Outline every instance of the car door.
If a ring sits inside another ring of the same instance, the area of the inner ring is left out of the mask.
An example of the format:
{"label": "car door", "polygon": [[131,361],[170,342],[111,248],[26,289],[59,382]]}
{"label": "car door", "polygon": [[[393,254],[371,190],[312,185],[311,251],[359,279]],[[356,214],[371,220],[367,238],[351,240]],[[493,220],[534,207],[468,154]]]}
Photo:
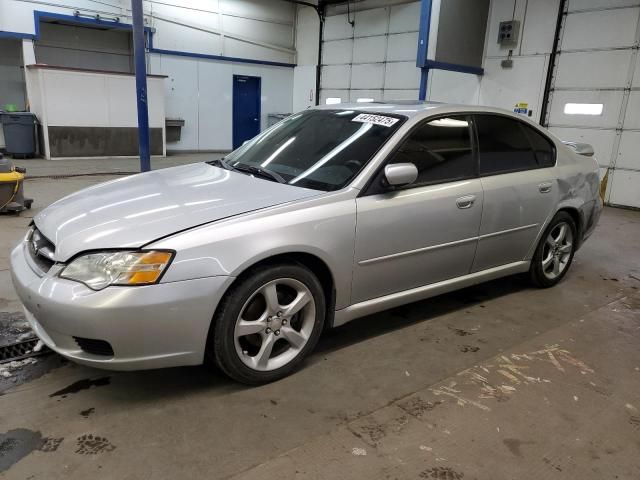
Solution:
{"label": "car door", "polygon": [[478,114],[473,117],[477,133],[481,183],[484,193],[483,212],[477,251],[472,271],[477,271],[524,260],[557,202],[558,189],[554,172],[555,154],[553,143],[536,130],[523,122],[505,115]]}
{"label": "car door", "polygon": [[385,165],[410,162],[418,167],[418,178],[413,184],[400,188],[384,187],[384,167],[357,200],[357,216],[352,303],[359,302],[467,274],[471,269],[476,247],[481,218],[483,195],[480,181],[477,177],[477,163],[473,148],[471,122],[469,117],[463,115],[428,120],[415,127],[390,156]]}

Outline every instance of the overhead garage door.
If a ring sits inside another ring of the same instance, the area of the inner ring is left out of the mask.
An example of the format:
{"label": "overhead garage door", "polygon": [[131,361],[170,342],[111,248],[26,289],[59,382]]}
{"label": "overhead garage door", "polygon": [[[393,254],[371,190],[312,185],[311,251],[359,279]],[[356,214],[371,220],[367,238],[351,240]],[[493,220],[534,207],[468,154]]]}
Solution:
{"label": "overhead garage door", "polygon": [[608,204],[625,206],[640,207],[640,62],[638,58],[638,49],[640,33],[640,2],[632,0],[568,0],[560,35],[546,122],[554,133],[564,140],[582,141],[593,145],[601,168],[601,177],[609,170],[608,186],[605,199]]}
{"label": "overhead garage door", "polygon": [[[328,15],[325,22],[323,37],[320,102],[324,105],[327,100],[335,102],[354,102],[360,99],[385,100],[418,99],[420,71],[416,66],[416,61],[420,8],[420,1],[386,7],[357,11],[350,14]],[[348,20],[354,21],[353,28]]]}

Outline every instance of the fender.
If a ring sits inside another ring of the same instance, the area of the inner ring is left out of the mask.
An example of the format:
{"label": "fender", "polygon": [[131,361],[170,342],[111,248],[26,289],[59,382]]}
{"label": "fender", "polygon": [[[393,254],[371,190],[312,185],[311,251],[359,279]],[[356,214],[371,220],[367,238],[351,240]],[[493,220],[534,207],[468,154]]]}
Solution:
{"label": "fender", "polygon": [[320,258],[328,267],[336,283],[336,308],[347,306],[351,299],[351,283],[355,239],[356,207],[355,198],[357,190],[348,190],[289,204],[270,208],[195,228],[152,243],[146,248],[171,248],[178,253],[161,281],[164,283],[203,277],[218,276],[236,277],[253,265],[272,256],[290,253],[306,253]]}

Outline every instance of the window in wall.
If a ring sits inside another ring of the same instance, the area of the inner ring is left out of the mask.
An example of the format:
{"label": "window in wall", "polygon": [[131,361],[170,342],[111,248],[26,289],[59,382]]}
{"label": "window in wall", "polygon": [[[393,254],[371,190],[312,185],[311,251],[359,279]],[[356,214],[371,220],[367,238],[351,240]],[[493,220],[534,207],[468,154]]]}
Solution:
{"label": "window in wall", "polygon": [[491,175],[538,168],[535,154],[520,122],[507,117],[495,115],[476,115],[475,119],[478,136],[480,164],[480,175]]}
{"label": "window in wall", "polygon": [[594,116],[602,115],[604,105],[600,103],[595,104],[587,103],[566,103],[564,107],[564,113],[568,115],[596,115]]}
{"label": "window in wall", "polygon": [[449,182],[474,177],[476,173],[476,165],[471,144],[469,123],[467,118],[463,116],[452,116],[431,121],[416,127],[393,156],[390,163],[412,163],[416,165],[419,173],[415,184],[429,184]]}

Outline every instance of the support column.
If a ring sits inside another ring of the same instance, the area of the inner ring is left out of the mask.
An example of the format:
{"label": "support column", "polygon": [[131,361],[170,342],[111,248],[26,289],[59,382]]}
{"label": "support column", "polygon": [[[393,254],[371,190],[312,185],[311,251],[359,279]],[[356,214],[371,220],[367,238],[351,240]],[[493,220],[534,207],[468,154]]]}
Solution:
{"label": "support column", "polygon": [[133,25],[134,61],[135,68],[138,124],[139,151],[140,159],[140,171],[145,172],[150,170],[150,142],[148,108],[147,83],[145,53],[145,45],[143,4],[143,0],[131,0],[132,7]]}
{"label": "support column", "polygon": [[421,69],[421,73],[419,93],[419,100],[424,101],[426,98],[428,74],[429,70],[427,65],[428,59],[428,49],[431,17],[432,5],[432,0],[421,0],[421,4],[420,19],[418,41],[416,66]]}

